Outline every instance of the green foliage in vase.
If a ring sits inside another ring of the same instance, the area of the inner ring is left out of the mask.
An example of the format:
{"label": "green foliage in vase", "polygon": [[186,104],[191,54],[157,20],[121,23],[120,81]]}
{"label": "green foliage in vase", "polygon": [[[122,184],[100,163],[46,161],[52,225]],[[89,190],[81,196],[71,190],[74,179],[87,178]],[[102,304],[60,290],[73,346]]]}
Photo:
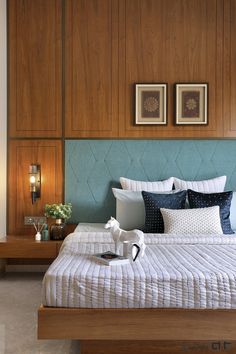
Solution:
{"label": "green foliage in vase", "polygon": [[72,205],[71,203],[65,204],[61,204],[46,204],[45,207],[45,216],[48,217],[59,219],[64,219],[66,220],[70,218],[72,213]]}

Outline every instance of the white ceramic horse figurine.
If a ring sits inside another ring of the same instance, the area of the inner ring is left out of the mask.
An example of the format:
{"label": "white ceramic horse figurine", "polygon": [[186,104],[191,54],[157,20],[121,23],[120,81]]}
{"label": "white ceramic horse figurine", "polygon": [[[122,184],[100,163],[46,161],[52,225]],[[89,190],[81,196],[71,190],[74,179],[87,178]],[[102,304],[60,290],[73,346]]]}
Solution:
{"label": "white ceramic horse figurine", "polygon": [[111,233],[113,237],[113,239],[115,243],[115,252],[119,254],[120,247],[123,242],[128,241],[128,242],[137,244],[140,248],[140,256],[143,257],[145,250],[146,246],[144,242],[144,235],[142,231],[137,229],[126,231],[120,228],[120,225],[118,221],[113,217],[112,216],[105,225],[105,229],[111,229]]}

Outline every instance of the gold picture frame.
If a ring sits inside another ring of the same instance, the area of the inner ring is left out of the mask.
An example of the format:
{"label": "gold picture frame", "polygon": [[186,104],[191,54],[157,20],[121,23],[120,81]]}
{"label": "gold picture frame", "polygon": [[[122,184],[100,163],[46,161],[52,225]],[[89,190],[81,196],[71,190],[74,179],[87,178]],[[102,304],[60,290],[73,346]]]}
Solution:
{"label": "gold picture frame", "polygon": [[167,125],[167,84],[163,83],[159,83],[157,84],[136,84],[135,87],[136,102],[135,105],[135,124],[140,125],[147,125],[145,124],[154,125],[154,124],[161,125]]}
{"label": "gold picture frame", "polygon": [[185,84],[179,83],[175,85],[176,93],[176,125],[208,125],[208,83],[197,83]]}

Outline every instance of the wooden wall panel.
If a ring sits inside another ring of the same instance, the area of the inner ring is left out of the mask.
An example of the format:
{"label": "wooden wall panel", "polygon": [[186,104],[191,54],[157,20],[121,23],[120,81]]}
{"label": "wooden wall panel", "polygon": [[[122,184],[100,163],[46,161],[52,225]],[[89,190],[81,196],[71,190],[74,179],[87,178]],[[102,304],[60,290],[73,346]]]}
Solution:
{"label": "wooden wall panel", "polygon": [[66,68],[65,99],[66,109],[65,132],[66,137],[106,137],[117,136],[118,132],[118,0],[66,0],[66,17],[65,58]]}
{"label": "wooden wall panel", "polygon": [[[223,0],[217,0],[124,0],[120,0],[120,17],[119,30],[120,42],[119,63],[120,71],[119,94],[119,109],[120,129],[119,136],[124,137],[213,137],[222,136],[222,56],[223,22]],[[203,82],[209,82],[209,126],[174,126],[174,84],[178,82],[186,83]],[[168,126],[134,126],[134,83],[157,83],[160,82],[168,82]]]}
{"label": "wooden wall panel", "polygon": [[11,137],[61,137],[62,127],[61,119],[62,115],[62,92],[61,88],[62,82],[61,76],[62,70],[62,15],[61,0],[8,0],[9,24],[8,28],[9,40],[9,132]]}
{"label": "wooden wall panel", "polygon": [[[8,112],[9,134],[9,161],[8,178],[9,182],[8,225],[10,233],[27,233],[28,229],[23,226],[23,216],[29,214],[40,215],[46,202],[61,201],[63,196],[62,151],[63,138],[209,138],[236,137],[236,47],[235,43],[236,21],[236,0],[49,0],[8,0],[8,20],[9,108]],[[175,109],[174,86],[178,82],[209,82],[209,124],[205,126],[174,126]],[[134,91],[134,83],[157,83],[168,82],[168,126],[135,126],[134,111],[135,100]],[[36,159],[42,166],[43,179],[42,197],[35,205],[31,205],[28,182],[28,165]],[[35,138],[62,138],[59,140],[32,140]],[[19,140],[23,138],[31,138],[31,140]],[[18,141],[10,138],[20,138]]]}
{"label": "wooden wall panel", "polygon": [[[34,232],[30,226],[24,227],[24,216],[29,215],[43,215],[44,205],[47,203],[54,203],[61,202],[63,198],[63,181],[62,158],[62,143],[58,140],[11,140],[9,144],[8,180],[8,234],[26,234]],[[29,165],[32,163],[36,163],[41,165],[41,198],[37,199],[36,203],[32,205],[31,201],[29,181]]]}
{"label": "wooden wall panel", "polygon": [[235,41],[236,25],[236,0],[225,0],[224,3],[224,89],[223,93],[224,103],[224,137],[236,137],[236,45]]}

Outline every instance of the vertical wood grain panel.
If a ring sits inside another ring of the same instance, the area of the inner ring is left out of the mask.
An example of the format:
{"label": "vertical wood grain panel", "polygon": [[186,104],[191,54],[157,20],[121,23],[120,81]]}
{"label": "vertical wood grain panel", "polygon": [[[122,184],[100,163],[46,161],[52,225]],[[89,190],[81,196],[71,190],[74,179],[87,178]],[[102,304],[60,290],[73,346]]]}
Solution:
{"label": "vertical wood grain panel", "polygon": [[11,137],[60,137],[62,132],[61,112],[62,98],[61,82],[62,62],[61,58],[62,56],[62,15],[61,0],[8,0],[9,24],[9,131]]}
{"label": "vertical wood grain panel", "polygon": [[66,72],[66,94],[65,98],[66,108],[66,116],[65,127],[66,137],[103,137],[116,136],[118,129],[118,121],[117,117],[118,109],[118,13],[118,4],[117,0],[66,0],[66,35],[65,44],[66,48],[65,52]]}
{"label": "vertical wood grain panel", "polygon": [[231,124],[231,128],[234,132],[234,138],[236,135],[236,42],[235,38],[236,30],[236,0],[231,0],[231,12],[230,10],[231,16],[231,81],[231,91],[231,121],[230,119]]}
{"label": "vertical wood grain panel", "polygon": [[[60,140],[11,140],[9,146],[8,181],[8,194],[9,198],[8,203],[8,233],[13,234],[25,234],[34,232],[31,227],[24,227],[24,216],[29,215],[43,215],[44,207],[45,203],[57,203],[62,201],[63,193],[62,148]],[[41,198],[37,199],[36,203],[32,205],[29,187],[29,165],[32,163],[36,163],[41,165]]]}
{"label": "vertical wood grain panel", "polygon": [[[120,127],[120,136],[125,137],[210,137],[222,136],[222,47],[223,23],[222,19],[223,9],[223,0],[175,0],[120,0],[120,50],[119,63],[121,68],[119,109]],[[174,126],[174,84],[178,82],[209,82],[209,126]],[[169,83],[168,96],[168,127],[154,126],[134,126],[134,83],[154,83],[165,82]]]}
{"label": "vertical wood grain panel", "polygon": [[236,0],[225,0],[224,3],[224,96],[224,111],[223,109],[224,117],[224,137],[236,137],[236,45],[235,41],[236,25]]}

